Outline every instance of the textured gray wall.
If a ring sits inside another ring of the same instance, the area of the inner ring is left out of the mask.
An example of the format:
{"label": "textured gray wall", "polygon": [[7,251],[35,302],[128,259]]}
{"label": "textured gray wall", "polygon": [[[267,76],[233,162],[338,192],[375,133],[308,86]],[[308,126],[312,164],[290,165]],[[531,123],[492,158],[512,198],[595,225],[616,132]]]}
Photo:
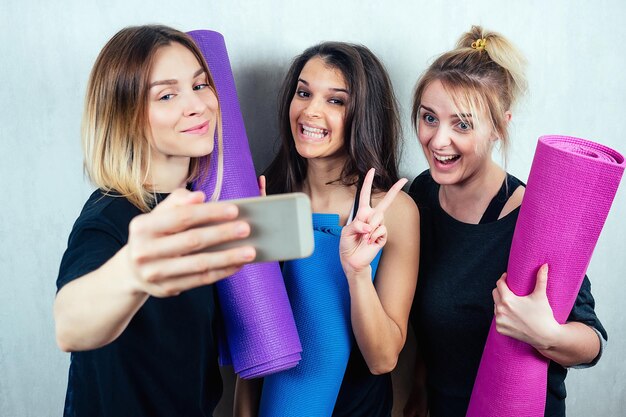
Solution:
{"label": "textured gray wall", "polygon": [[[55,275],[71,227],[92,187],[82,179],[79,128],[85,84],[93,61],[106,40],[120,28],[130,24],[163,23],[185,30],[208,28],[220,31],[226,38],[257,170],[262,169],[271,158],[277,135],[275,118],[276,90],[292,56],[322,39],[351,41],[366,44],[387,64],[401,105],[406,139],[402,171],[410,179],[426,167],[409,126],[410,97],[414,83],[432,57],[452,47],[456,38],[474,22],[502,32],[519,46],[529,59],[530,94],[514,114],[509,170],[522,179],[526,179],[538,135],[550,133],[569,134],[593,139],[626,152],[621,130],[626,106],[626,81],[623,48],[626,37],[626,4],[620,0],[573,2],[564,0],[512,2],[477,0],[470,2],[404,0],[394,2],[321,0],[306,3],[282,1],[201,1],[69,0],[62,2],[4,0],[0,6],[0,185],[3,193],[0,211],[0,416],[60,416],[66,384],[69,356],[57,350],[54,340],[52,309]],[[626,416],[625,360],[626,330],[623,307],[626,291],[621,279],[625,271],[626,191],[621,187],[589,268],[598,313],[610,333],[610,344],[601,363],[591,370],[573,370],[568,378],[570,416]]]}

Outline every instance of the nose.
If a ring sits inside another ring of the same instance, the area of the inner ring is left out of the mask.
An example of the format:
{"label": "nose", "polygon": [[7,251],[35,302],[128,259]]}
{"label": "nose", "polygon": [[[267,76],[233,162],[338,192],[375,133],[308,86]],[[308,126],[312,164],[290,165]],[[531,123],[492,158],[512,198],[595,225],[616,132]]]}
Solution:
{"label": "nose", "polygon": [[314,118],[316,117],[320,117],[322,107],[320,101],[321,100],[313,99],[307,103],[307,105],[303,111],[303,112],[305,116]]}
{"label": "nose", "polygon": [[190,92],[187,96],[184,102],[184,107],[183,111],[185,116],[194,116],[202,113],[207,109],[207,105],[198,94],[195,94],[195,92]]}
{"label": "nose", "polygon": [[432,136],[430,141],[431,149],[443,149],[451,144],[450,134],[449,130],[442,126],[438,126],[437,129],[432,132]]}

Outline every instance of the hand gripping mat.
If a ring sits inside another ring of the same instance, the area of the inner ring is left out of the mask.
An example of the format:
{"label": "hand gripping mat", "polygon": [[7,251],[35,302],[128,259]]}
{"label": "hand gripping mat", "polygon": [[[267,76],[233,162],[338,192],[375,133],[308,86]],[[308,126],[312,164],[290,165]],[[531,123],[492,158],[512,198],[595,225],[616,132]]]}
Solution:
{"label": "hand gripping mat", "polygon": [[[543,136],[539,139],[513,238],[508,265],[507,284],[516,295],[527,295],[534,290],[538,268],[545,263],[549,264],[547,295],[557,321],[564,324],[573,306],[602,228],[604,224],[624,170],[624,157],[617,152],[599,144],[576,138],[563,136]],[[548,360],[529,345],[498,333],[492,321],[467,413],[467,417],[543,417],[546,399]]]}
{"label": "hand gripping mat", "polygon": [[[339,216],[334,214],[323,214],[313,213],[313,219],[315,250],[312,257],[285,262],[282,271],[303,346],[302,359],[299,365],[289,370],[268,376],[264,380],[259,417],[278,417],[297,416],[318,417],[331,416],[340,389],[352,346],[352,333],[350,311],[350,298],[348,284],[339,259],[339,242],[342,228],[339,224]],[[381,252],[371,263],[373,277],[376,271]]]}
{"label": "hand gripping mat", "polygon": [[[235,371],[243,378],[261,377],[296,365],[300,359],[301,346],[278,262],[246,265],[240,272],[216,284],[226,338],[226,342],[220,344],[220,359],[223,365],[232,363]],[[189,33],[203,53],[215,82],[221,110],[223,126],[224,175],[220,198],[225,200],[259,195],[257,181],[238,100],[235,84],[223,36],[215,31],[200,30]],[[216,159],[210,165],[211,172],[206,181],[194,185],[194,189],[203,190],[209,197],[214,190],[216,174]]]}

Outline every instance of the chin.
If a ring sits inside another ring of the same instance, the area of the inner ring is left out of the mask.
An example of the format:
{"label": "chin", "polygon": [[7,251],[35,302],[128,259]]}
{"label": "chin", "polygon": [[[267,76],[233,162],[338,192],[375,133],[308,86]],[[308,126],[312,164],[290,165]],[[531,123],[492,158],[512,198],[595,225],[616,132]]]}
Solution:
{"label": "chin", "polygon": [[308,149],[311,147],[304,144],[300,144],[296,142],[296,146],[295,147],[298,154],[299,155],[303,158],[308,159],[317,157],[319,153],[319,151]]}
{"label": "chin", "polygon": [[430,170],[431,175],[434,181],[440,185],[453,185],[458,183],[461,179],[454,173],[443,173],[436,170],[431,167]]}

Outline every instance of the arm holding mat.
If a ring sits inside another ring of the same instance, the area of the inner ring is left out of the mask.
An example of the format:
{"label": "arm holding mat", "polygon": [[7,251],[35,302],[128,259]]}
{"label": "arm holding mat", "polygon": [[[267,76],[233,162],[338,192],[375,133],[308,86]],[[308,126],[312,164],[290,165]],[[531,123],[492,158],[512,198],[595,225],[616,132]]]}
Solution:
{"label": "arm holding mat", "polygon": [[[617,152],[602,145],[581,139],[563,136],[544,136],[539,139],[528,182],[514,234],[508,265],[507,286],[518,296],[530,295],[535,285],[538,266],[546,263],[550,265],[550,279],[547,284],[546,292],[557,323],[565,323],[574,304],[601,230],[605,222],[624,170],[624,157]],[[548,359],[527,343],[499,334],[492,322],[474,386],[467,414],[468,417],[493,417],[505,415],[524,417],[541,417],[544,413],[546,395]]]}
{"label": "arm holding mat", "polygon": [[518,297],[506,286],[506,273],[501,277],[493,294],[495,305],[495,314],[496,328],[499,333],[527,343],[533,346],[545,357],[558,363],[565,367],[592,362],[599,352],[600,348],[600,341],[595,331],[588,325],[574,321],[560,324],[555,319],[547,297],[546,291],[548,280],[548,265],[544,264],[537,273],[537,279],[534,291],[526,297]]}

